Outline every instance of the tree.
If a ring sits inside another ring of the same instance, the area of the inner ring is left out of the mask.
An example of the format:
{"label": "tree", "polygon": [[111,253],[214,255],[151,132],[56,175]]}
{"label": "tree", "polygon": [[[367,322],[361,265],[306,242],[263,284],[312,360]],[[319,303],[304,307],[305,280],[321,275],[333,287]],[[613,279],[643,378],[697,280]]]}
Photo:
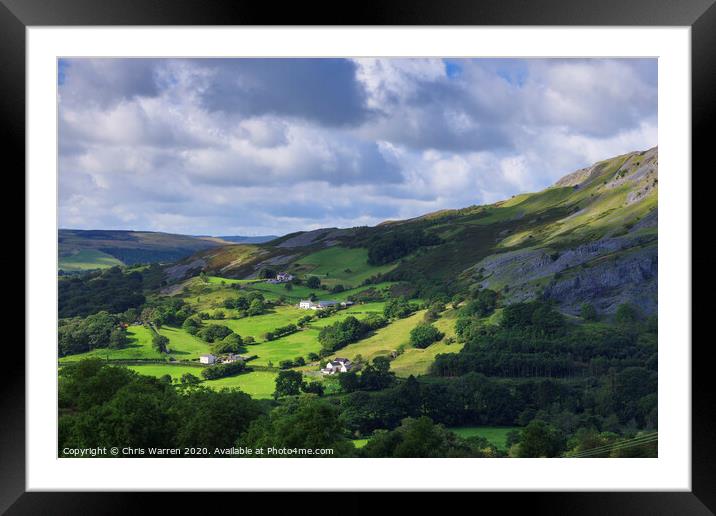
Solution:
{"label": "tree", "polygon": [[521,440],[518,449],[518,453],[519,457],[557,457],[563,448],[564,442],[562,437],[557,429],[543,421],[537,420],[532,420],[522,431]]}
{"label": "tree", "polygon": [[472,439],[464,439],[449,431],[441,425],[436,425],[429,417],[423,416],[416,419],[412,418],[405,418],[399,427],[392,431],[377,431],[361,451],[361,455],[369,457],[426,458],[433,457],[484,457],[497,455],[497,450],[482,438]]}
{"label": "tree", "polygon": [[278,399],[280,397],[296,395],[300,394],[301,387],[303,382],[302,379],[302,375],[299,371],[283,370],[285,371],[280,371],[275,380],[275,387],[274,398]]}
{"label": "tree", "polygon": [[564,316],[545,303],[541,303],[534,310],[531,318],[532,326],[543,333],[550,335],[555,333],[564,327],[565,321]]}
{"label": "tree", "polygon": [[319,398],[303,396],[287,400],[269,414],[252,422],[247,432],[239,438],[237,445],[255,448],[275,448],[280,449],[307,448],[311,449],[328,448],[333,450],[333,456],[351,456],[355,454],[355,447],[345,436],[347,432],[337,407]]}
{"label": "tree", "polygon": [[168,349],[169,339],[165,336],[155,333],[152,339],[153,346],[158,352],[163,353],[169,353]]}
{"label": "tree", "polygon": [[243,342],[241,336],[235,333],[232,333],[220,340],[215,341],[212,347],[212,353],[217,354],[238,353],[242,350]]}
{"label": "tree", "polygon": [[384,308],[384,316],[388,318],[404,318],[411,314],[415,309],[408,301],[405,297],[401,296],[401,297],[389,299]]}
{"label": "tree", "polygon": [[179,414],[181,423],[177,429],[177,447],[209,448],[211,454],[215,448],[227,448],[233,446],[237,436],[246,431],[252,421],[256,419],[261,413],[258,403],[245,393],[235,390],[224,390],[217,392],[204,388],[197,388],[184,395],[184,402],[180,405]]}
{"label": "tree", "polygon": [[593,304],[589,303],[583,303],[580,308],[580,314],[582,318],[586,321],[597,321],[597,313],[596,309]]}
{"label": "tree", "polygon": [[290,283],[286,283],[284,287],[289,292],[293,290],[293,284],[289,282]]}
{"label": "tree", "polygon": [[497,305],[497,294],[495,291],[488,289],[482,289],[475,294],[473,299],[468,302],[461,310],[461,313],[466,316],[486,317],[490,315],[494,312]]}
{"label": "tree", "polygon": [[183,385],[194,385],[200,383],[201,380],[196,376],[188,372],[181,375],[180,379],[180,383]]}
{"label": "tree", "polygon": [[262,300],[257,298],[252,300],[247,311],[247,315],[254,316],[262,314],[264,310],[264,304]]}
{"label": "tree", "polygon": [[277,274],[275,269],[269,268],[262,268],[259,272],[259,278],[264,279],[266,279],[275,278]]}
{"label": "tree", "polygon": [[184,322],[182,325],[182,329],[188,333],[192,335],[196,335],[202,325],[201,319],[197,316],[190,316],[184,320]]}
{"label": "tree", "polygon": [[431,344],[443,338],[445,336],[439,330],[430,324],[425,323],[421,323],[411,330],[410,335],[410,342],[413,347],[423,349],[427,347]]}
{"label": "tree", "polygon": [[344,373],[340,373],[338,376],[338,380],[340,387],[343,392],[350,393],[355,391],[360,388],[360,380],[356,371],[349,371]]}
{"label": "tree", "polygon": [[233,333],[232,330],[225,326],[216,324],[208,324],[198,331],[196,335],[203,340],[210,343],[220,341],[229,335]]}
{"label": "tree", "polygon": [[618,324],[629,324],[633,323],[637,321],[639,316],[637,309],[632,305],[628,303],[623,303],[618,306],[615,316],[615,319]]}
{"label": "tree", "polygon": [[222,363],[203,368],[201,373],[204,378],[208,380],[218,379],[223,377],[234,376],[244,371],[246,367],[244,361],[233,361],[235,362]]}
{"label": "tree", "polygon": [[109,342],[109,348],[116,349],[120,349],[126,347],[129,341],[126,331],[123,329],[117,328],[111,331]]}
{"label": "tree", "polygon": [[315,394],[319,396],[323,396],[325,390],[321,382],[317,381],[312,381],[310,382],[303,382],[301,389],[306,393],[310,393]]}
{"label": "tree", "polygon": [[366,390],[380,390],[389,387],[395,381],[395,373],[390,372],[390,362],[387,357],[378,356],[368,365],[363,370],[360,377],[360,388]]}
{"label": "tree", "polygon": [[117,326],[117,318],[105,311],[102,311],[83,319],[79,318],[74,318],[70,320],[61,320],[58,329],[58,338],[59,352],[61,356],[88,351],[97,348],[102,348],[107,347],[110,343],[111,335]]}
{"label": "tree", "polygon": [[320,287],[321,283],[320,279],[316,276],[310,276],[307,280],[306,285],[308,288],[315,289]]}

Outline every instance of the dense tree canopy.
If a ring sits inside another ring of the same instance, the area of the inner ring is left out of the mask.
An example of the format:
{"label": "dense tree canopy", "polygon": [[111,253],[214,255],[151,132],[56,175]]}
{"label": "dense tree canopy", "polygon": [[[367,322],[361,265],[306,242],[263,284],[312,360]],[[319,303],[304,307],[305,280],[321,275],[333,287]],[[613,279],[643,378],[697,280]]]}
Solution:
{"label": "dense tree canopy", "polygon": [[112,267],[104,270],[61,279],[58,283],[58,313],[60,318],[79,316],[86,316],[103,311],[115,314],[140,306],[146,301],[143,292],[143,277],[141,273],[136,271],[125,274],[119,267]]}

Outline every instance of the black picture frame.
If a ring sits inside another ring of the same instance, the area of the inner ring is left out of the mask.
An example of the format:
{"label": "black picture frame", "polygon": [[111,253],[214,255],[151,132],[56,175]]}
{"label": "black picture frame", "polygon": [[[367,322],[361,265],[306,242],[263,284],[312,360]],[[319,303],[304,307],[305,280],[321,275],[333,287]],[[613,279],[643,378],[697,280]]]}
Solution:
{"label": "black picture frame", "polygon": [[[315,2],[309,3],[224,2],[208,0],[0,0],[0,134],[10,152],[5,154],[6,174],[25,168],[25,28],[29,26],[136,25],[431,25],[690,26],[692,49],[692,169],[707,171],[716,118],[716,0],[604,0],[597,2],[590,0],[457,0],[436,2],[428,0],[368,2],[347,4]],[[521,508],[552,514],[712,514],[716,509],[716,464],[715,453],[716,430],[712,422],[715,402],[709,376],[707,345],[692,347],[692,492],[474,494],[466,496],[499,497],[500,509],[510,511]],[[12,514],[116,514],[146,507],[148,494],[126,493],[25,493],[25,368],[17,367],[5,372],[0,403],[0,510]],[[693,207],[707,205],[708,189],[703,188],[692,193]],[[162,494],[163,503],[186,503],[186,494]],[[691,264],[699,269],[708,256],[697,254]],[[693,303],[693,313],[703,316],[704,305]],[[356,493],[341,503],[354,504]],[[689,343],[670,343],[687,349]]]}

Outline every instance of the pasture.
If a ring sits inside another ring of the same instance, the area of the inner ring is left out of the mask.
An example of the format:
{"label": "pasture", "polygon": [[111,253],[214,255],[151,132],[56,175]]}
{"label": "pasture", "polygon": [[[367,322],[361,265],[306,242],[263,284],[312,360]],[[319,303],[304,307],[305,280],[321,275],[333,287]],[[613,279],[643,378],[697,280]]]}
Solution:
{"label": "pasture", "polygon": [[352,360],[358,355],[362,356],[364,360],[370,360],[378,356],[387,356],[402,344],[408,345],[410,332],[423,318],[425,311],[419,311],[406,318],[397,320],[385,327],[378,330],[372,335],[364,339],[349,345],[336,352],[337,356],[347,357]]}
{"label": "pasture", "polygon": [[259,356],[250,364],[266,365],[270,362],[277,368],[281,360],[292,360],[298,357],[303,357],[307,360],[308,353],[313,352],[318,352],[321,346],[318,340],[319,330],[310,327],[290,335],[268,342],[264,342],[257,345],[248,346],[247,354]]}
{"label": "pasture", "polygon": [[485,438],[499,449],[507,452],[507,445],[506,441],[508,433],[513,430],[521,430],[521,428],[516,426],[510,427],[480,426],[473,427],[452,427],[448,429],[461,437],[466,438],[477,436]]}
{"label": "pasture", "polygon": [[261,336],[268,332],[295,322],[302,317],[307,315],[307,311],[291,306],[278,306],[263,314],[239,319],[205,320],[204,324],[217,324],[225,326],[229,328],[243,337],[250,336],[254,337],[258,341],[263,340]]}
{"label": "pasture", "polygon": [[161,377],[169,374],[176,383],[184,373],[190,373],[202,380],[201,385],[217,390],[226,388],[233,389],[237,388],[255,398],[271,398],[275,388],[275,381],[276,373],[268,371],[251,371],[234,376],[226,377],[215,380],[203,380],[201,373],[203,367],[187,365],[159,364],[132,364],[125,367],[145,376]]}
{"label": "pasture", "polygon": [[314,253],[302,258],[293,264],[294,270],[306,276],[317,276],[327,285],[343,284],[354,287],[374,275],[387,272],[395,268],[397,264],[392,264],[380,266],[372,266],[367,263],[368,251],[364,248],[347,248],[335,246]]}
{"label": "pasture", "polygon": [[99,348],[83,353],[65,356],[59,359],[60,363],[77,361],[87,358],[98,358],[108,360],[162,360],[172,357],[183,361],[197,359],[200,355],[209,351],[209,345],[196,337],[192,336],[180,329],[167,326],[160,329],[159,333],[169,339],[169,354],[158,353],[152,346],[153,331],[144,326],[130,326],[128,330],[129,344],[124,348],[119,349]]}
{"label": "pasture", "polygon": [[215,380],[202,382],[206,386],[216,390],[227,388],[231,389],[237,388],[257,399],[264,399],[271,398],[275,389],[275,381],[276,373],[265,371],[252,371],[234,376],[226,377]]}
{"label": "pasture", "polygon": [[82,249],[71,254],[59,257],[58,269],[68,271],[80,271],[107,268],[114,266],[124,265],[122,261],[104,252],[94,249]]}
{"label": "pasture", "polygon": [[440,341],[432,344],[424,349],[420,349],[411,347],[407,349],[391,363],[391,369],[400,377],[416,376],[428,374],[431,365],[438,354],[449,353],[458,353],[462,348],[464,344],[455,342],[449,344],[445,341],[450,337],[455,337],[455,323],[457,314],[456,311],[451,309],[444,312],[438,320],[432,324],[446,336]]}
{"label": "pasture", "polygon": [[185,365],[159,364],[131,364],[124,367],[146,376],[161,377],[165,375],[170,375],[173,381],[178,381],[184,373],[189,373],[201,379],[201,372],[203,368],[195,366]]}

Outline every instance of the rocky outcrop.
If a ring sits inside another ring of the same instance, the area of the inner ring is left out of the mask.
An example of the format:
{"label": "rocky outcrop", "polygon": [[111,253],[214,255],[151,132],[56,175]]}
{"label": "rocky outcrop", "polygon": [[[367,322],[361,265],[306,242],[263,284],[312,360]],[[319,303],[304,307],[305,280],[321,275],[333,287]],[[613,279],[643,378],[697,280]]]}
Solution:
{"label": "rocky outcrop", "polygon": [[588,267],[572,270],[555,278],[544,288],[543,297],[554,300],[565,312],[578,314],[582,303],[591,303],[602,313],[614,313],[620,304],[627,302],[637,306],[644,314],[653,314],[657,312],[658,274],[658,262],[657,245],[642,248],[592,264]]}
{"label": "rocky outcrop", "polygon": [[620,237],[606,238],[558,252],[547,249],[528,248],[489,256],[470,269],[474,279],[484,287],[502,291],[506,302],[519,302],[542,296],[556,301],[565,312],[578,314],[582,302],[591,302],[601,311],[608,313],[614,312],[620,303],[629,302],[636,304],[646,313],[656,312],[657,268],[657,244],[654,236],[636,234],[632,233]]}
{"label": "rocky outcrop", "polygon": [[207,264],[205,260],[201,258],[197,258],[187,263],[181,263],[168,267],[164,269],[166,279],[169,284],[184,279],[194,273],[198,273],[205,268]]}

